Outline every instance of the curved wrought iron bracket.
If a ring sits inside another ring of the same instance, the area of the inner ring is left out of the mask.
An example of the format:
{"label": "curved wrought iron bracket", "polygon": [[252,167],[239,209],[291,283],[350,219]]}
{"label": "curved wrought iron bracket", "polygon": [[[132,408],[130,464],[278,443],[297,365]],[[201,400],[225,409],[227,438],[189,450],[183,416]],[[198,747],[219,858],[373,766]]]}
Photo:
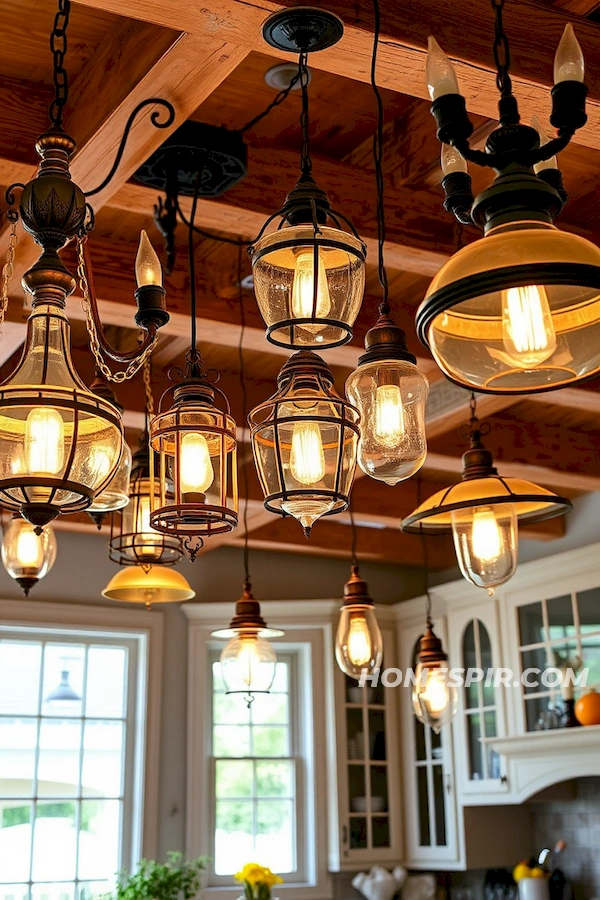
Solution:
{"label": "curved wrought iron bracket", "polygon": [[22,183],[13,183],[6,189],[5,194],[5,202],[10,206],[14,205],[15,199],[13,191],[17,189],[25,190],[26,185]]}

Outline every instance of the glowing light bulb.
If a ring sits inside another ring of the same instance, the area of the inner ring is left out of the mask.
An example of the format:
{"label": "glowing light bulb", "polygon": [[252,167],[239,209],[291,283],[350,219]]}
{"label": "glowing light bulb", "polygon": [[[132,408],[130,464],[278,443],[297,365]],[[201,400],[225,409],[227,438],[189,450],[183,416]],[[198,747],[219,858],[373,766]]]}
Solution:
{"label": "glowing light bulb", "polygon": [[404,436],[405,432],[404,413],[401,393],[399,385],[380,385],[376,392],[374,416],[374,435],[385,447],[392,447],[398,444]]}
{"label": "glowing light bulb", "polygon": [[365,617],[358,614],[351,617],[348,639],[348,647],[347,651],[350,661],[356,666],[361,667],[366,665],[370,661],[372,653],[372,644],[368,626]]}
{"label": "glowing light bulb", "polygon": [[[314,256],[312,249],[299,252],[296,261],[292,289],[292,313],[295,318],[313,318],[314,286]],[[326,271],[321,250],[318,254],[317,283],[317,290],[315,318],[326,318],[331,309],[331,302]],[[314,333],[326,326],[319,324],[304,323],[302,327]]]}
{"label": "glowing light bulb", "polygon": [[448,669],[445,662],[442,667],[436,663],[424,664],[418,663],[415,673],[416,682],[412,695],[413,709],[418,720],[427,725],[437,734],[445,724],[449,724],[455,714],[457,706],[457,698],[456,689],[447,684]]}
{"label": "glowing light bulb", "polygon": [[112,466],[112,457],[106,449],[101,447],[94,447],[91,452],[89,464],[91,470],[94,474],[94,479],[96,484],[101,483],[107,476]]}
{"label": "glowing light bulb", "polygon": [[474,555],[483,562],[489,562],[497,558],[502,551],[502,541],[500,531],[493,510],[489,508],[481,508],[476,510],[473,516],[472,533],[472,546]]}
{"label": "glowing light bulb", "polygon": [[240,633],[230,640],[222,652],[220,658],[222,674],[227,693],[238,693],[269,692],[274,679],[276,668],[276,655],[270,643],[264,638],[259,637],[256,631]]}
{"label": "glowing light bulb", "polygon": [[157,554],[155,545],[156,533],[152,528],[150,522],[151,503],[148,495],[139,496],[137,516],[138,521],[136,530],[138,537],[136,540],[136,550],[139,550],[140,556],[153,557]]}
{"label": "glowing light bulb", "polygon": [[357,604],[342,606],[336,637],[335,648],[336,660],[341,670],[351,677],[359,679],[364,670],[371,673],[381,666],[383,654],[383,642],[381,633],[374,608],[366,605]]}
{"label": "glowing light bulb", "polygon": [[214,471],[212,466],[208,444],[204,435],[196,432],[189,432],[184,435],[181,442],[180,463],[180,489],[182,495],[201,495],[203,500],[205,493],[212,484],[214,479]]}
{"label": "glowing light bulb", "polygon": [[567,23],[557,49],[554,61],[554,84],[565,81],[584,82],[585,66],[583,54],[571,23]]}
{"label": "glowing light bulb", "polygon": [[526,369],[534,368],[552,356],[556,348],[556,336],[546,292],[543,286],[530,286],[511,288],[503,292],[502,330],[504,349],[516,367]]}
{"label": "glowing light bulb", "polygon": [[150,241],[145,230],[140,231],[140,241],[135,263],[135,275],[138,288],[139,287],[151,285],[162,286],[162,269],[159,258]]}
{"label": "glowing light bulb", "polygon": [[326,472],[324,450],[319,425],[317,422],[306,421],[295,424],[293,429],[290,454],[290,467],[293,477],[302,484],[308,486],[315,485],[323,479]]}
{"label": "glowing light bulb", "polygon": [[64,422],[59,412],[49,407],[38,407],[32,409],[27,416],[25,427],[25,466],[27,474],[56,475],[62,469],[64,460]]}
{"label": "glowing light bulb", "polygon": [[459,89],[457,77],[452,64],[433,36],[428,37],[428,49],[426,67],[426,81],[431,101],[448,94],[459,94]]}
{"label": "glowing light bulb", "polygon": [[[548,144],[549,138],[538,117],[535,114],[532,118],[531,123],[532,127],[535,128],[538,133],[540,140],[540,148]],[[533,169],[536,174],[544,170],[558,168],[557,157],[554,155],[547,160],[534,164]]]}
{"label": "glowing light bulb", "polygon": [[475,586],[485,588],[492,595],[496,586],[506,582],[515,572],[518,558],[517,525],[516,511],[512,504],[505,503],[493,505],[475,507],[468,510],[453,510],[452,515],[452,533],[458,561],[463,576]]}
{"label": "glowing light bulb", "polygon": [[16,563],[23,568],[41,567],[41,563],[43,555],[43,544],[39,536],[38,537],[31,528],[31,530],[21,530],[17,537],[16,552]]}
{"label": "glowing light bulb", "polygon": [[454,147],[448,144],[443,144],[441,152],[441,168],[444,177],[449,174],[457,172],[464,173],[468,172],[467,162],[459,151]]}

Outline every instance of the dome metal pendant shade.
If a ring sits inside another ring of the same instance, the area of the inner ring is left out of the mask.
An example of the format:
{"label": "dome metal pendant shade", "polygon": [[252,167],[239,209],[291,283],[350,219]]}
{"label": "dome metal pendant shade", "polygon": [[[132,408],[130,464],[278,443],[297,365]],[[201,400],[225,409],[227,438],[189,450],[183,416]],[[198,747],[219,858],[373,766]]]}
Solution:
{"label": "dome metal pendant shade", "polygon": [[269,400],[255,408],[249,415],[253,451],[258,475],[265,497],[264,508],[281,515],[292,515],[300,522],[307,538],[314,523],[319,517],[339,513],[347,508],[356,464],[360,417],[356,408],[339,396],[333,387],[333,376],[325,362],[312,351],[299,351],[286,362],[278,376],[278,390]]}
{"label": "dome metal pendant shade", "polygon": [[157,604],[186,601],[195,598],[195,593],[187,581],[179,571],[161,566],[152,566],[147,569],[139,566],[123,568],[116,573],[102,592],[103,596],[109,599],[132,603],[140,603],[149,607],[153,604]]}

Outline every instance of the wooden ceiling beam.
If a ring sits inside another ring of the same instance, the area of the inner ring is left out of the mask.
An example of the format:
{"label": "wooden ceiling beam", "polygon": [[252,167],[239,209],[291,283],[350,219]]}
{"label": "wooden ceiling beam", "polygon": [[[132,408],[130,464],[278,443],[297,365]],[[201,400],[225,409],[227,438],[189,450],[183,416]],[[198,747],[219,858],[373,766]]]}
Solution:
{"label": "wooden ceiling beam", "polygon": [[[384,0],[381,4],[382,34],[379,57],[379,80],[382,87],[416,97],[427,98],[424,75],[427,38],[433,29],[440,44],[456,62],[457,74],[469,111],[493,119],[497,118],[497,94],[493,69],[493,14],[474,16],[471,0],[455,0],[450,9],[444,0],[429,0],[420,16],[412,0]],[[515,93],[519,100],[522,119],[526,122],[534,112],[545,116],[549,110],[553,54],[569,16],[568,12],[526,0],[504,9],[504,27],[510,38],[512,63],[511,73]],[[278,9],[295,5],[296,0],[256,0],[251,4],[238,0],[204,0],[201,5],[191,4],[186,0],[138,0],[130,15],[167,27],[177,27],[196,34],[220,36],[226,41],[281,58],[282,54],[264,43],[261,31],[265,16]],[[369,5],[357,7],[342,0],[313,0],[313,5],[337,13],[345,22],[345,37],[338,45],[311,56],[311,66],[361,81],[369,81],[374,13]],[[582,19],[577,28],[577,34],[586,57],[586,80],[590,89],[587,127],[576,133],[574,142],[600,150],[600,26]],[[86,6],[122,14],[122,0],[78,0]]]}

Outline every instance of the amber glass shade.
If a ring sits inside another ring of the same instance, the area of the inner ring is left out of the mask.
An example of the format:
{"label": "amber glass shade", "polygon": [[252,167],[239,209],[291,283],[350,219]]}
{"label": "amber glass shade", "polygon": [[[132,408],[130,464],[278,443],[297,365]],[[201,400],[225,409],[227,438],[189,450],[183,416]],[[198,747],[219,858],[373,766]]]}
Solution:
{"label": "amber glass shade", "polygon": [[418,663],[415,670],[415,683],[412,693],[412,702],[415,715],[418,720],[431,728],[435,733],[439,733],[443,726],[450,723],[457,710],[457,689],[448,685],[448,665],[446,660],[438,662]]}
{"label": "amber glass shade", "polygon": [[236,426],[232,417],[215,406],[209,392],[203,388],[199,394],[188,387],[183,386],[175,391],[175,403],[170,410],[158,414],[152,421],[150,427],[150,446],[155,460],[150,466],[150,474],[152,507],[150,521],[152,528],[164,533],[182,536],[208,536],[231,531],[237,524],[238,512],[237,457]]}
{"label": "amber glass shade", "polygon": [[54,531],[50,525],[44,527],[41,534],[37,535],[32,524],[19,517],[13,517],[3,531],[1,554],[3,564],[10,577],[20,582],[24,580],[32,584],[44,577],[51,569],[56,559],[57,547]]}
{"label": "amber glass shade", "polygon": [[415,365],[406,360],[384,359],[361,365],[350,375],[346,383],[347,398],[358,408],[361,419],[361,435],[358,450],[358,464],[367,475],[393,485],[414,475],[424,463],[427,450],[425,427],[425,410],[428,391],[428,380]]}
{"label": "amber glass shade", "polygon": [[267,326],[267,337],[273,343],[292,349],[310,348],[323,349],[345,343],[352,338],[352,327],[362,304],[365,282],[365,256],[363,244],[353,235],[339,229],[323,225],[316,229],[312,224],[290,225],[261,237],[253,247],[252,260],[255,294],[261,314]]}
{"label": "amber glass shade", "polygon": [[153,604],[187,601],[194,598],[195,593],[183,575],[175,570],[165,568],[161,566],[146,568],[135,566],[119,570],[102,592],[103,597],[124,602],[139,603],[149,606]]}
{"label": "amber glass shade", "polygon": [[459,566],[463,576],[475,586],[485,588],[492,595],[496,587],[510,579],[516,570],[518,559],[518,542],[517,517],[514,505],[509,503],[494,505],[484,505],[452,511],[452,533]]}
{"label": "amber glass shade", "polygon": [[129,490],[132,456],[128,443],[124,443],[123,452],[116,471],[111,481],[103,491],[95,497],[87,512],[92,513],[106,513],[118,510],[126,506],[129,501]]}
{"label": "amber glass shade", "polygon": [[10,509],[18,509],[24,517],[38,525],[43,525],[60,513],[85,509],[112,481],[123,451],[123,431],[120,416],[112,404],[91,392],[76,374],[70,355],[70,329],[67,319],[56,305],[38,304],[29,317],[24,353],[16,370],[0,388],[0,503]]}
{"label": "amber glass shade", "polygon": [[556,389],[600,373],[600,249],[580,236],[563,232],[552,225],[539,222],[517,222],[490,230],[487,235],[463,248],[448,261],[433,279],[417,315],[417,326],[421,340],[430,348],[439,366],[450,379],[467,388],[490,393],[524,393]]}
{"label": "amber glass shade", "polygon": [[252,444],[258,475],[265,497],[265,507],[273,512],[295,516],[307,533],[319,517],[342,511],[347,507],[355,469],[359,431],[357,425],[359,417],[356,409],[333,390],[333,376],[322,359],[309,351],[300,351],[288,361],[278,376],[278,390],[270,399],[253,410],[249,417],[252,430]]}

